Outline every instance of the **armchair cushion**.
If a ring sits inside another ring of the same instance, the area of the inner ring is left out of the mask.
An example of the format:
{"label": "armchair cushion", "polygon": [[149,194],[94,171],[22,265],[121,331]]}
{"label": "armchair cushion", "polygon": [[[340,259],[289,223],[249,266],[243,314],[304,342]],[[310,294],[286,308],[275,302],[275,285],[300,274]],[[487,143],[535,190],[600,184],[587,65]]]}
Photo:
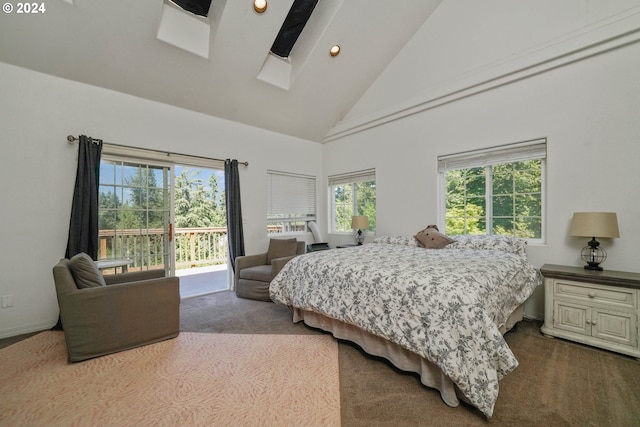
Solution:
{"label": "armchair cushion", "polygon": [[266,282],[270,282],[272,279],[272,275],[273,265],[263,265],[247,268],[240,270],[239,275],[240,279],[245,279]]}
{"label": "armchair cushion", "polygon": [[269,246],[267,253],[267,264],[271,264],[273,259],[291,256],[296,255],[297,249],[297,238],[292,238],[290,239],[270,239]]}
{"label": "armchair cushion", "polygon": [[122,274],[115,274],[103,276],[107,286],[115,284],[135,282],[143,280],[153,279],[157,279],[165,277],[165,273],[164,269],[151,269],[149,270],[145,270],[130,272]]}
{"label": "armchair cushion", "polygon": [[106,283],[103,277],[92,258],[87,253],[78,253],[69,260],[71,269],[77,288],[80,289],[102,286],[106,286]]}

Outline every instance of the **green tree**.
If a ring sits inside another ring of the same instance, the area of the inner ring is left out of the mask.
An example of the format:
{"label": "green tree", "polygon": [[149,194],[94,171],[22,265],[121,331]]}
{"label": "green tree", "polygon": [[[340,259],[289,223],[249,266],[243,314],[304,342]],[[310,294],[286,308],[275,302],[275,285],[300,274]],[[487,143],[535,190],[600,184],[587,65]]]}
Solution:
{"label": "green tree", "polygon": [[486,230],[486,167],[477,167],[479,168],[460,169],[447,171],[446,178],[446,213],[445,222],[447,234],[453,235],[474,234],[484,234]]}
{"label": "green tree", "polygon": [[116,228],[117,220],[117,214],[116,210],[120,204],[120,202],[116,194],[110,190],[106,192],[100,192],[99,197],[99,229],[102,230],[108,229],[112,230]]}
{"label": "green tree", "polygon": [[366,215],[369,219],[369,230],[376,230],[376,185],[374,180],[367,182],[363,182],[338,185],[334,186],[335,226],[337,231],[351,231],[351,219],[353,215]]}
{"label": "green tree", "polygon": [[125,178],[124,185],[130,188],[130,196],[125,206],[122,221],[123,221],[122,228],[164,228],[165,204],[165,195],[162,188],[159,188],[157,184],[156,173],[164,173],[162,168],[153,168],[140,166],[135,169],[135,173],[131,177]]}
{"label": "green tree", "polygon": [[223,227],[227,225],[226,218],[226,198],[224,191],[220,191],[218,187],[218,180],[216,175],[212,173],[209,179],[209,186],[211,190],[210,209],[212,210],[211,221],[213,226]]}
{"label": "green tree", "polygon": [[224,194],[219,194],[217,179],[214,173],[210,175],[208,188],[204,185],[203,180],[199,178],[200,170],[196,169],[184,168],[176,178],[175,193],[175,223],[177,227],[184,228],[195,228],[221,226],[226,226],[226,211],[224,201]]}
{"label": "green tree", "polygon": [[[540,159],[527,161],[499,164],[485,167],[451,170],[446,173],[446,232],[451,235],[466,234],[481,234],[512,235],[525,238],[540,238],[542,210],[541,188],[542,170]],[[487,201],[486,186],[488,177],[491,179],[491,217],[492,225],[491,230],[487,230],[486,205]]]}

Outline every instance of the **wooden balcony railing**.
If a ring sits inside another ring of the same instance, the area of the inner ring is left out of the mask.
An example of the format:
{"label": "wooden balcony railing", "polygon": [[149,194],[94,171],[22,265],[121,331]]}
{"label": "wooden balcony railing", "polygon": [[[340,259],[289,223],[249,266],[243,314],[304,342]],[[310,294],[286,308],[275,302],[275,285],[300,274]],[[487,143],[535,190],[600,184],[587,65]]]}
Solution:
{"label": "wooden balcony railing", "polygon": [[[133,271],[145,269],[164,268],[166,252],[165,241],[168,236],[163,229],[151,229],[147,230],[133,229],[125,230],[99,230],[99,236],[100,244],[99,259],[116,259],[127,258],[132,260],[128,270]],[[180,228],[174,229],[173,236],[175,243],[176,269],[182,269],[195,267],[227,264],[227,232],[226,227],[210,227],[208,228]]]}

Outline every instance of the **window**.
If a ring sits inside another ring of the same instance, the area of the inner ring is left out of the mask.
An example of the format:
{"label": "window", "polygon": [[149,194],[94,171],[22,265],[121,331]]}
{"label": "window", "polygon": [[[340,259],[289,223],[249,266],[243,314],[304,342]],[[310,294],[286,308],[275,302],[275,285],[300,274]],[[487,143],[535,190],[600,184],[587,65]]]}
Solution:
{"label": "window", "polygon": [[351,225],[351,218],[355,215],[363,215],[368,217],[369,221],[369,231],[375,232],[376,228],[376,190],[375,169],[368,170],[332,176],[328,177],[329,183],[331,232],[352,232]]}
{"label": "window", "polygon": [[165,166],[157,166],[141,163],[107,159],[102,160],[100,166],[99,207],[99,259],[110,259],[127,258],[131,260],[131,266],[134,270],[162,268],[169,265],[170,248],[168,227],[170,220],[170,169]]}
{"label": "window", "polygon": [[269,233],[284,233],[307,232],[307,221],[316,221],[316,177],[275,171],[267,171],[268,179],[268,196],[267,227]]}
{"label": "window", "polygon": [[318,1],[319,0],[294,0],[294,1],[271,48],[271,52],[283,58],[287,58],[310,17]]}
{"label": "window", "polygon": [[546,155],[546,139],[535,140],[438,157],[438,169],[443,187],[445,230],[448,235],[478,234],[509,235],[539,242],[544,241],[543,213],[544,209],[544,170]]}

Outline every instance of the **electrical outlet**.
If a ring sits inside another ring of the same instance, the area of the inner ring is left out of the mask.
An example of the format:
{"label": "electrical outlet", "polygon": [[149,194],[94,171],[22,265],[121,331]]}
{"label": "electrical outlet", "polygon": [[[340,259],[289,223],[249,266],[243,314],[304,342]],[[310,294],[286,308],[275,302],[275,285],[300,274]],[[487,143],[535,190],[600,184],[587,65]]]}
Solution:
{"label": "electrical outlet", "polygon": [[3,308],[12,307],[13,305],[13,295],[5,295],[1,297],[1,307]]}

